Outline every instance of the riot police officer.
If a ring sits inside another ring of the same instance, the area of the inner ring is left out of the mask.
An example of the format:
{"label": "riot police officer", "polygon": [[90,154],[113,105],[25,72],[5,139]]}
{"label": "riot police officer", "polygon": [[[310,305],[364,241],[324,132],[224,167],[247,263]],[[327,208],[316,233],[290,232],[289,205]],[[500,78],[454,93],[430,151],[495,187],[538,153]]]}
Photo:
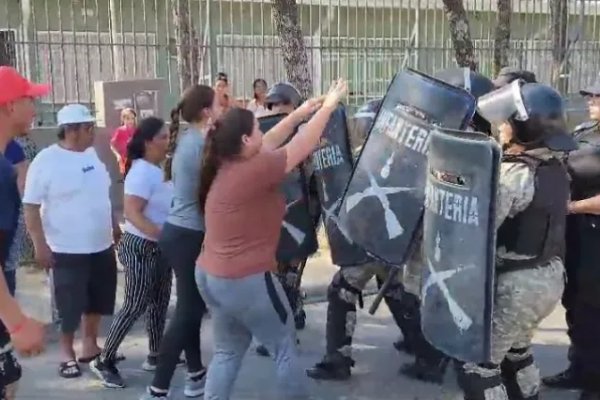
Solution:
{"label": "riot police officer", "polygon": [[[305,328],[305,323],[306,315],[303,309],[303,298],[298,281],[301,277],[301,266],[307,260],[294,260],[291,262],[278,260],[278,266],[276,274],[280,281],[285,291],[294,315],[296,327],[298,330]],[[286,82],[281,82],[272,86],[268,91],[265,102],[267,107],[274,115],[281,114],[289,114],[302,104],[303,100],[301,95],[297,89],[291,84]],[[269,354],[266,348],[259,344],[256,349],[257,353],[262,356],[268,356]],[[319,215],[315,215],[315,221]],[[313,209],[317,207],[312,205]],[[311,200],[314,197],[310,196]]]}
{"label": "riot police officer", "polygon": [[[390,268],[368,256],[366,252],[348,239],[341,222],[327,210],[323,214],[333,262],[341,268],[334,276],[328,288],[328,306],[326,330],[326,353],[322,360],[306,372],[310,378],[321,380],[346,380],[350,378],[354,361],[351,357],[352,340],[356,323],[357,302],[362,306],[362,292],[370,280],[375,277],[380,285],[387,279]],[[329,139],[322,150],[330,155],[337,154],[335,158],[343,162],[320,162],[318,149],[313,156],[313,163],[317,171],[337,169],[334,173],[338,181],[343,181],[342,189],[352,170],[352,154],[342,155],[343,148],[349,149],[355,145],[361,144],[355,148],[353,156],[357,157],[382,103],[382,99],[376,99],[362,106],[349,122],[348,132],[337,132],[336,143]],[[404,340],[399,347],[403,350],[412,353],[414,346],[414,332],[418,330],[418,301],[409,303],[415,297],[404,291],[401,274],[388,287],[384,295],[384,299],[403,335]],[[333,201],[341,195],[340,191],[329,187],[323,190],[322,197]],[[335,228],[331,227],[331,219],[335,219]],[[339,127],[346,124],[339,123],[334,125]],[[331,146],[340,145],[334,150]],[[317,177],[318,182],[323,178]]]}
{"label": "riot police officer", "polygon": [[535,366],[530,346],[535,330],[544,318],[551,313],[558,301],[564,285],[563,253],[569,185],[569,179],[565,166],[555,152],[566,152],[576,148],[576,144],[567,133],[563,100],[558,92],[545,85],[518,80],[479,99],[478,110],[481,115],[499,128],[499,136],[503,151],[496,208],[497,241],[496,246],[496,286],[492,319],[491,362],[484,364],[465,363],[458,367],[458,380],[466,400],[473,400],[487,398],[532,400],[538,398],[539,372]]}
{"label": "riot police officer", "polygon": [[566,259],[567,283],[562,299],[566,312],[566,317],[571,344],[569,351],[570,366],[564,371],[554,376],[544,378],[544,384],[550,387],[563,388],[584,388],[581,399],[600,399],[600,347],[597,340],[600,330],[600,301],[597,296],[600,289],[600,274],[597,267],[600,261],[600,158],[600,83],[579,92],[587,98],[590,120],[575,128],[574,137],[580,147],[568,156],[567,163],[571,177],[571,200],[567,228],[567,246]]}
{"label": "riot police officer", "polygon": [[[424,338],[419,325],[417,323],[417,331],[413,334],[420,339],[414,340],[421,344],[419,350],[416,354],[414,362],[404,365],[401,369],[402,374],[420,380],[441,383],[449,358],[432,347]],[[437,72],[434,77],[449,84],[463,89],[469,92],[477,99],[495,89],[494,85],[490,79],[479,73],[473,71],[469,68],[448,68]],[[405,273],[405,286],[414,304],[419,304],[419,279],[410,277],[420,277],[421,259],[408,263]],[[491,134],[491,124],[477,112],[468,126],[472,129],[484,133]],[[396,347],[400,348],[402,342],[396,342]],[[417,286],[417,290],[411,290],[412,286]],[[415,280],[417,285],[411,285]]]}
{"label": "riot police officer", "polygon": [[267,94],[266,103],[267,108],[275,114],[289,114],[302,103],[302,97],[297,89],[289,83],[285,82],[280,82],[272,86]]}

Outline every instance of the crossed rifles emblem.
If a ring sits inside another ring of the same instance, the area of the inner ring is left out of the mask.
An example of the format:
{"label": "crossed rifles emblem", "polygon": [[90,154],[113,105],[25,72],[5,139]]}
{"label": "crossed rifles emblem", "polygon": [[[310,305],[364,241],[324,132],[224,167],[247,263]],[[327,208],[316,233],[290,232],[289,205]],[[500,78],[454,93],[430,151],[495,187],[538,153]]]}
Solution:
{"label": "crossed rifles emblem", "polygon": [[370,186],[363,191],[355,193],[347,197],[346,204],[346,212],[350,212],[354,208],[364,199],[371,197],[375,197],[384,209],[384,218],[389,239],[393,239],[403,234],[404,230],[394,212],[391,210],[389,201],[387,196],[398,193],[405,192],[414,191],[416,188],[402,187],[384,187],[379,185],[373,175],[367,171],[366,173],[369,180]]}
{"label": "crossed rifles emblem", "polygon": [[[469,329],[473,322],[472,320],[455,300],[447,287],[446,281],[455,275],[462,271],[474,268],[474,266],[460,266],[456,268],[437,272],[428,257],[426,263],[428,268],[429,274],[422,288],[422,292],[421,296],[423,305],[425,304],[428,291],[433,286],[437,286],[446,301],[453,320],[461,333]],[[438,263],[441,258],[440,242],[441,240],[439,233],[437,234],[434,258]]]}

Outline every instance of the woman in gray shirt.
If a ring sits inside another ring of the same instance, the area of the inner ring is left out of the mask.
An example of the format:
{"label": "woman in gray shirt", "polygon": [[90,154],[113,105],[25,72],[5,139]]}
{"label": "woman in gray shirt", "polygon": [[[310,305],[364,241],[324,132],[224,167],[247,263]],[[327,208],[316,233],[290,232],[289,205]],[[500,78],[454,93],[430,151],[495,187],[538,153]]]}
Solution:
{"label": "woman in gray shirt", "polygon": [[[215,117],[217,107],[215,103],[216,97],[213,89],[207,86],[196,85],[187,89],[177,107],[172,111],[169,142],[169,155],[165,167],[166,180],[172,180],[174,192],[170,211],[159,240],[159,247],[166,260],[173,268],[176,278],[177,302],[174,316],[164,335],[159,352],[158,363],[152,384],[142,400],[166,398],[168,393],[171,380],[182,350],[185,351],[188,370],[184,390],[185,397],[198,397],[203,395],[206,369],[202,364],[200,346],[200,332],[201,322],[206,306],[198,291],[194,277],[195,263],[200,251],[204,236],[204,219],[199,210],[198,197],[202,159],[206,133],[211,119]],[[180,133],[179,124],[180,117],[190,125]]]}

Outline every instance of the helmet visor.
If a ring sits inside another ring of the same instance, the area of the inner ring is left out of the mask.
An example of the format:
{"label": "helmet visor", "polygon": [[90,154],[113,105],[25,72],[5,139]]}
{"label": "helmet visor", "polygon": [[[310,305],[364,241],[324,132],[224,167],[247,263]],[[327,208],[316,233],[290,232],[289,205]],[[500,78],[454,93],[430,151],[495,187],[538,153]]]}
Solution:
{"label": "helmet visor", "polygon": [[498,124],[506,121],[512,117],[521,121],[526,121],[529,117],[521,93],[521,87],[524,81],[516,80],[507,85],[480,97],[477,105],[478,113],[489,122],[493,124]]}

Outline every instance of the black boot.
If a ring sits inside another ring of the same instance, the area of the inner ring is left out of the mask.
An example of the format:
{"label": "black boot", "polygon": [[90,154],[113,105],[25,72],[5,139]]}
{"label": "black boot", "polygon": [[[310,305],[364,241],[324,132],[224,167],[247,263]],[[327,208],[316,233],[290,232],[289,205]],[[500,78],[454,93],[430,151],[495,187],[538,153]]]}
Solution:
{"label": "black boot", "polygon": [[330,356],[326,355],[321,362],[318,363],[313,367],[306,371],[308,377],[317,380],[329,380],[344,381],[350,379],[351,375],[351,369],[354,365],[354,362],[351,358],[345,357],[338,353]]}
{"label": "black boot", "polygon": [[416,296],[405,291],[401,284],[391,284],[386,293],[384,299],[397,325],[400,329],[402,333],[403,339],[394,343],[394,347],[399,351],[411,355],[415,353],[415,343],[418,338],[420,327],[419,301]]}
{"label": "black boot", "polygon": [[399,352],[403,352],[409,355],[413,355],[414,354],[414,350],[411,344],[406,340],[402,338],[399,338],[398,340],[393,343],[394,348]]}
{"label": "black boot", "polygon": [[446,368],[450,359],[444,356],[434,360],[417,357],[413,363],[404,364],[400,369],[400,373],[410,378],[426,382],[438,384],[442,384],[445,376]]}
{"label": "black boot", "polygon": [[542,381],[544,385],[550,388],[563,389],[582,389],[582,384],[581,379],[576,369],[572,365],[565,370],[555,375],[542,378]]}
{"label": "black boot", "polygon": [[306,314],[305,312],[302,308],[294,317],[296,330],[302,330],[305,328],[306,324]]}

